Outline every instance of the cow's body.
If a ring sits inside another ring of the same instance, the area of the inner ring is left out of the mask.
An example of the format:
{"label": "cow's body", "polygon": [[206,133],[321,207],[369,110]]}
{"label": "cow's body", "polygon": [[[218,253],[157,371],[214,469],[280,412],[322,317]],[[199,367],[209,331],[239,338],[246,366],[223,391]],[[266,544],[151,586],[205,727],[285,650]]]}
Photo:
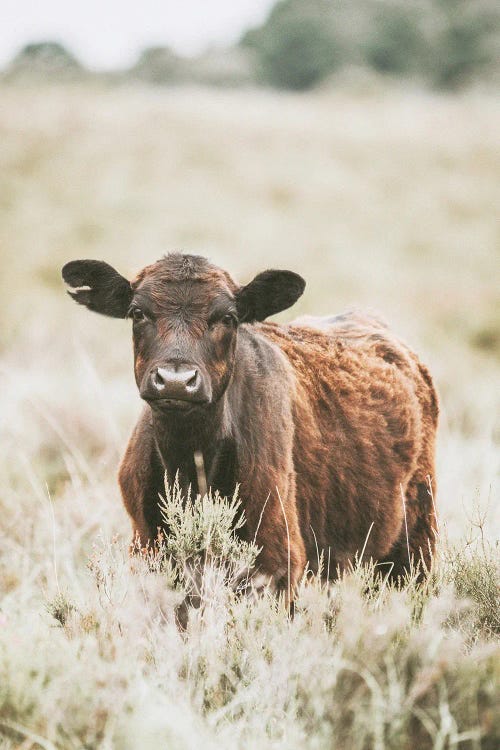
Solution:
{"label": "cow's body", "polygon": [[388,565],[380,571],[399,576],[409,568],[411,557],[422,573],[429,566],[435,542],[435,515],[429,487],[434,481],[434,449],[438,410],[437,401],[430,374],[413,353],[374,318],[354,313],[323,319],[306,318],[286,326],[265,322],[265,317],[290,306],[303,293],[304,281],[289,271],[266,271],[242,288],[228,274],[200,257],[172,254],[148,267],[131,283],[101,261],[73,261],[62,270],[77,302],[104,314],[133,319],[136,382],[147,405],[133,433],[120,468],[119,480],[125,506],[132,520],[135,539],[143,546],[153,543],[163,525],[158,505],[166,474],[172,480],[177,473],[182,487],[198,489],[194,455],[203,454],[207,485],[230,497],[238,484],[246,519],[242,534],[261,546],[257,569],[279,589],[295,588],[307,565],[314,570],[322,556],[325,574],[333,576],[360,555]]}
{"label": "cow's body", "polygon": [[429,374],[412,352],[375,319],[353,314],[331,319],[310,319],[286,326],[266,323],[240,327],[235,371],[213,423],[190,424],[185,435],[176,420],[157,425],[150,409],[146,407],[134,432],[121,465],[120,484],[124,501],[142,545],[153,540],[162,524],[158,508],[158,494],[163,492],[164,469],[171,478],[179,469],[181,484],[196,486],[197,478],[192,453],[202,451],[209,485],[229,496],[238,483],[246,517],[245,536],[263,546],[259,562],[263,571],[275,577],[277,587],[283,586],[288,572],[288,548],[290,552],[291,584],[297,583],[306,562],[314,571],[323,552],[324,572],[333,576],[364,550],[364,558],[388,563],[380,571],[400,575],[408,568],[408,546],[416,564],[421,559],[429,566],[435,539],[435,519],[428,481],[434,481],[434,440],[438,412],[435,392]]}

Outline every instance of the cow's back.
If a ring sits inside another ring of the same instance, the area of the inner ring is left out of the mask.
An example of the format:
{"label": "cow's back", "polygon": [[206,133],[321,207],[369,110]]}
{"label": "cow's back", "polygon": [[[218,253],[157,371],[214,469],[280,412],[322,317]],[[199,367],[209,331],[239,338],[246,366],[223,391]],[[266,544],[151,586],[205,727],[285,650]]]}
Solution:
{"label": "cow's back", "polygon": [[328,318],[303,318],[287,326],[264,324],[258,328],[265,336],[281,349],[292,365],[295,381],[294,406],[294,458],[297,486],[297,506],[310,564],[314,567],[319,549],[331,556],[328,564],[344,566],[366,543],[365,554],[378,559],[388,554],[400,535],[405,512],[404,499],[415,476],[425,474],[433,464],[435,431],[437,422],[437,401],[430,376],[413,352],[395,337],[377,317],[355,312]]}

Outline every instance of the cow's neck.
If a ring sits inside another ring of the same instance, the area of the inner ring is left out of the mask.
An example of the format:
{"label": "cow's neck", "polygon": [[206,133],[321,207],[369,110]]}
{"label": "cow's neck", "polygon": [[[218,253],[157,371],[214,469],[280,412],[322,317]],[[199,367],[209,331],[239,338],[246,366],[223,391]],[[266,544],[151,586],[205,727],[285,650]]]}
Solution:
{"label": "cow's neck", "polygon": [[219,491],[224,495],[229,495],[233,492],[235,484],[236,461],[235,450],[232,441],[224,428],[225,422],[226,396],[221,401],[202,414],[187,418],[174,415],[157,415],[153,413],[153,427],[156,446],[168,478],[172,481],[177,474],[181,487],[186,491],[190,484],[194,493],[204,489],[200,484],[200,464],[196,465],[195,455],[202,456],[204,477],[207,486]]}

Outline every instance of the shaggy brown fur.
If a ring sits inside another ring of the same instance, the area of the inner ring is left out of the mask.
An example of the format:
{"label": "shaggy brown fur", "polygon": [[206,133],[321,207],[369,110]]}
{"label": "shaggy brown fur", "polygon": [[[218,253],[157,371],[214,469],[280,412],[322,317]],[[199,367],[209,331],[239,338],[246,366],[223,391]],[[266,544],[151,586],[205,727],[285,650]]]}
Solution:
{"label": "shaggy brown fur", "polygon": [[[106,264],[79,260],[63,268],[64,279],[76,289],[71,296],[91,309],[118,317],[134,314],[135,376],[142,395],[148,402],[130,440],[120,468],[119,480],[125,506],[141,545],[152,543],[163,526],[158,507],[158,494],[162,492],[165,470],[170,478],[178,472],[182,486],[198,486],[193,456],[196,450],[203,454],[208,484],[228,496],[239,483],[246,519],[243,534],[263,548],[258,557],[258,570],[280,590],[294,590],[307,565],[314,570],[322,554],[325,564],[324,574],[333,577],[364,549],[364,558],[377,560],[393,578],[409,569],[409,555],[423,572],[429,567],[435,543],[436,520],[428,481],[435,487],[434,454],[438,407],[431,376],[413,352],[373,316],[352,313],[324,319],[304,318],[286,326],[263,321],[265,317],[292,304],[303,291],[303,281],[291,272],[267,271],[245,287],[239,287],[228,274],[199,257],[171,255],[147,268],[130,284]],[[200,371],[205,401],[187,410],[165,409],[166,403],[149,397],[151,373],[165,362],[186,362]]]}

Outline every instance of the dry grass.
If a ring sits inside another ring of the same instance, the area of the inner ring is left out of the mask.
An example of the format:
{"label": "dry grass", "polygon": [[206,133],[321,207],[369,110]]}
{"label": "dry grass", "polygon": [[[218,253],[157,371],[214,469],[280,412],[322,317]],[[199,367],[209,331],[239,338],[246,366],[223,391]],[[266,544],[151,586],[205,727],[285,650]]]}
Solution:
{"label": "dry grass", "polygon": [[[190,91],[3,88],[0,113],[1,411],[0,511],[3,535],[0,550],[0,749],[17,748],[302,747],[313,748],[496,748],[500,731],[498,586],[500,517],[498,512],[500,323],[499,154],[500,105],[480,93],[454,98],[402,91],[328,92],[306,96]],[[128,274],[173,247],[211,256],[243,281],[266,266],[287,267],[303,272],[309,287],[296,312],[335,312],[353,304],[377,308],[422,354],[436,376],[442,400],[439,454],[440,561],[427,591],[375,589],[362,568],[327,591],[315,582],[302,590],[296,617],[291,623],[272,598],[236,600],[216,565],[206,572],[204,605],[192,615],[184,638],[174,625],[174,611],[185,593],[169,569],[155,575],[140,567],[132,573],[126,552],[129,530],[115,482],[116,463],[140,404],[133,384],[128,323],[97,318],[69,303],[59,281],[59,267],[72,257],[104,258]]]}

